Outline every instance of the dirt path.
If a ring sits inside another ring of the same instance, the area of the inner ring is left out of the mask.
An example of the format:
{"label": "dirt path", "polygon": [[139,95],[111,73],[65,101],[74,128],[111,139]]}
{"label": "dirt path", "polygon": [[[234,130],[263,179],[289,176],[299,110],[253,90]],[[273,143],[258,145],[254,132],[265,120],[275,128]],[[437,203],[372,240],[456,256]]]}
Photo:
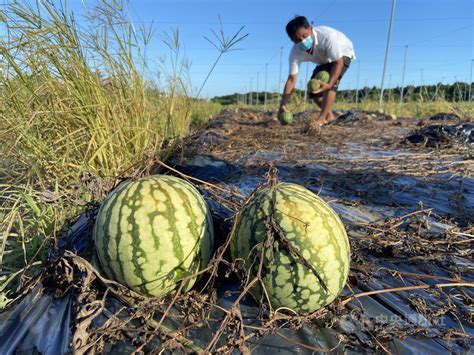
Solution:
{"label": "dirt path", "polygon": [[[330,187],[334,196],[341,199],[363,198],[364,203],[388,204],[383,195],[395,197],[393,205],[412,205],[422,201],[446,214],[455,215],[465,224],[474,219],[474,187],[471,175],[474,170],[474,144],[459,144],[454,140],[439,140],[440,147],[434,148],[407,142],[406,138],[424,127],[435,125],[453,126],[460,124],[459,120],[432,121],[413,118],[399,118],[394,120],[389,116],[360,112],[342,115],[332,124],[324,126],[320,134],[310,136],[302,133],[310,113],[296,114],[294,125],[281,126],[271,113],[244,110],[234,111],[226,111],[185,142],[187,158],[182,165],[192,164],[196,156],[204,156],[233,166],[233,175],[222,181],[229,184],[237,183],[236,177],[263,176],[270,163],[280,168],[282,178],[298,182],[315,191]],[[208,179],[216,178],[209,174]]]}
{"label": "dirt path", "polygon": [[[273,119],[275,114],[255,111],[239,110],[237,112],[225,111],[187,141],[186,146],[189,156],[197,154],[209,155],[217,159],[253,168],[257,165],[270,161],[300,164],[307,162],[320,162],[335,165],[343,164],[346,169],[366,169],[365,163],[384,170],[397,172],[401,170],[405,173],[419,176],[437,172],[449,171],[455,173],[464,173],[472,162],[473,154],[472,146],[458,146],[446,144],[444,149],[433,150],[405,143],[404,138],[414,131],[431,124],[455,125],[461,122],[452,120],[440,121],[432,121],[413,118],[399,118],[394,120],[389,116],[361,112],[342,115],[334,122],[323,127],[320,134],[310,136],[302,133],[311,113],[295,114],[295,122],[288,126],[283,126]],[[437,159],[445,160],[447,164],[432,164]]]}
{"label": "dirt path", "polygon": [[[421,347],[428,352],[463,351],[474,333],[474,320],[470,308],[474,294],[472,288],[463,289],[451,288],[415,289],[421,285],[435,285],[445,281],[473,282],[474,236],[474,145],[465,141],[474,137],[470,122],[440,115],[443,120],[398,118],[366,112],[344,113],[333,123],[324,127],[319,135],[309,136],[301,133],[311,113],[297,114],[293,125],[281,126],[269,113],[245,110],[226,111],[185,141],[186,155],[180,164],[192,175],[247,196],[261,181],[270,164],[278,168],[280,180],[299,183],[312,190],[328,202],[342,217],[350,238],[352,254],[351,273],[345,294],[373,292],[373,296],[361,298],[350,305],[352,312],[341,315],[337,330],[349,345],[386,351],[417,352]],[[424,132],[433,132],[442,127],[463,127],[463,132],[436,138],[433,134],[423,137]],[[314,332],[320,337],[328,336],[327,329],[317,328]],[[420,132],[414,141],[422,139],[422,143],[412,144],[406,138]],[[383,291],[400,287],[415,287],[404,291]],[[313,340],[312,346],[334,344]],[[261,350],[272,351],[270,347]]]}

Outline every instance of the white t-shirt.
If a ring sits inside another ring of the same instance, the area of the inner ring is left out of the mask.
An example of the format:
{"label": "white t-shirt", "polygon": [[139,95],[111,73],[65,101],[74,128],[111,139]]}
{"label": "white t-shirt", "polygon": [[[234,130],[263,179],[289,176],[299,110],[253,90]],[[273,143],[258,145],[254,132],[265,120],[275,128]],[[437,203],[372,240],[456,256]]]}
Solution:
{"label": "white t-shirt", "polygon": [[324,64],[333,62],[344,56],[355,59],[355,55],[352,42],[341,32],[326,26],[313,26],[314,42],[312,52],[300,51],[295,43],[293,46],[289,56],[289,71],[290,75],[294,75],[298,73],[300,64],[302,62],[309,61],[318,64]]}

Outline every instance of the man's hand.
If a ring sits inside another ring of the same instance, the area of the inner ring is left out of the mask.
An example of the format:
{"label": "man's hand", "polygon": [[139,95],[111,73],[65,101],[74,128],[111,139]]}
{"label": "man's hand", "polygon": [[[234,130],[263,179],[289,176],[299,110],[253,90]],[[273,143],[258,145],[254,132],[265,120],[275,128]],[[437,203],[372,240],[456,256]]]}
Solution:
{"label": "man's hand", "polygon": [[281,103],[275,117],[272,114],[272,119],[271,117],[270,121],[279,121],[278,118],[280,114],[280,113],[285,112],[289,112],[289,111],[286,106],[287,105],[281,105]]}
{"label": "man's hand", "polygon": [[318,80],[320,84],[320,88],[317,90],[312,92],[313,94],[317,94],[325,92],[330,90],[331,88],[331,86],[327,83],[324,82],[320,80]]}
{"label": "man's hand", "polygon": [[278,112],[276,113],[279,114],[282,112],[289,112],[289,111],[286,106],[287,105],[281,105],[279,108]]}

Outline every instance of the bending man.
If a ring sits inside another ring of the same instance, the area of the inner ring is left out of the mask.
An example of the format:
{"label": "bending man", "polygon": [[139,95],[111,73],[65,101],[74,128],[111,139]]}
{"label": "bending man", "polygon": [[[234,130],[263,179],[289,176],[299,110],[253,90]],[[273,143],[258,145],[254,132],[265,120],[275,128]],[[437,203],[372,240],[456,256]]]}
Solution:
{"label": "bending man", "polygon": [[301,62],[309,61],[317,64],[311,78],[316,77],[317,73],[324,70],[330,72],[330,79],[328,83],[320,82],[320,88],[308,95],[321,109],[319,116],[310,120],[306,129],[310,133],[317,130],[327,122],[335,120],[331,108],[335,101],[337,89],[341,79],[351,62],[355,57],[353,46],[352,42],[341,32],[326,26],[311,26],[306,18],[302,16],[297,16],[287,24],[286,29],[288,35],[294,44],[289,55],[289,76],[285,85],[278,113],[288,111],[286,105],[296,84],[299,70]]}

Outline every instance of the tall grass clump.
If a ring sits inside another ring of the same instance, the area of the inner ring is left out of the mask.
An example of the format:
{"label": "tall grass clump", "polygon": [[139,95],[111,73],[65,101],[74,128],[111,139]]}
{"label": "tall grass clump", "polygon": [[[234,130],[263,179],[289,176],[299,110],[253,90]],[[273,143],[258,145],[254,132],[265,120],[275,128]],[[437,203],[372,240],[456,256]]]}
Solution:
{"label": "tall grass clump", "polygon": [[14,169],[2,170],[4,174],[18,182],[30,181],[42,188],[48,188],[55,183],[65,186],[79,178],[82,173],[87,172],[102,176],[112,176],[146,156],[157,154],[164,136],[163,121],[158,106],[148,99],[143,74],[145,65],[140,48],[147,44],[149,34],[145,32],[138,33],[125,18],[118,3],[113,7],[104,3],[87,14],[87,25],[81,26],[72,13],[68,13],[64,3],[57,6],[45,1],[36,3],[12,2],[1,19],[8,32],[8,41],[3,41],[0,47],[2,118],[3,157],[14,163]]}
{"label": "tall grass clump", "polygon": [[66,222],[79,214],[87,203],[101,200],[120,178],[143,170],[152,158],[166,158],[168,152],[164,149],[187,133],[193,120],[200,122],[220,108],[194,99],[189,91],[190,81],[186,76],[186,61],[179,54],[179,31],[166,35],[163,41],[169,51],[169,61],[160,66],[161,80],[154,80],[146,56],[146,49],[153,35],[152,29],[132,24],[126,10],[126,2],[121,0],[98,0],[93,8],[85,8],[83,17],[78,18],[66,7],[67,2],[33,1],[12,1],[5,6],[0,16],[1,38],[0,51],[0,193],[0,308],[10,303],[13,286],[20,287],[43,263],[48,248],[57,241]]}
{"label": "tall grass clump", "polygon": [[108,186],[112,186],[115,178],[148,157],[160,155],[160,146],[166,137],[166,121],[159,101],[151,100],[147,86],[143,79],[146,66],[143,50],[150,38],[150,33],[144,27],[138,30],[131,25],[124,14],[124,4],[119,1],[101,2],[93,9],[87,10],[84,20],[79,20],[67,10],[66,3],[54,4],[48,1],[14,2],[8,4],[0,19],[4,34],[0,46],[0,134],[1,146],[0,181],[3,187],[0,191],[0,231],[2,247],[0,251],[2,291],[6,288],[16,270],[29,269],[38,260],[44,260],[43,253],[50,246],[45,242],[57,236],[62,224],[77,213],[85,203],[103,197],[94,195],[80,183],[84,176],[94,176]]}

